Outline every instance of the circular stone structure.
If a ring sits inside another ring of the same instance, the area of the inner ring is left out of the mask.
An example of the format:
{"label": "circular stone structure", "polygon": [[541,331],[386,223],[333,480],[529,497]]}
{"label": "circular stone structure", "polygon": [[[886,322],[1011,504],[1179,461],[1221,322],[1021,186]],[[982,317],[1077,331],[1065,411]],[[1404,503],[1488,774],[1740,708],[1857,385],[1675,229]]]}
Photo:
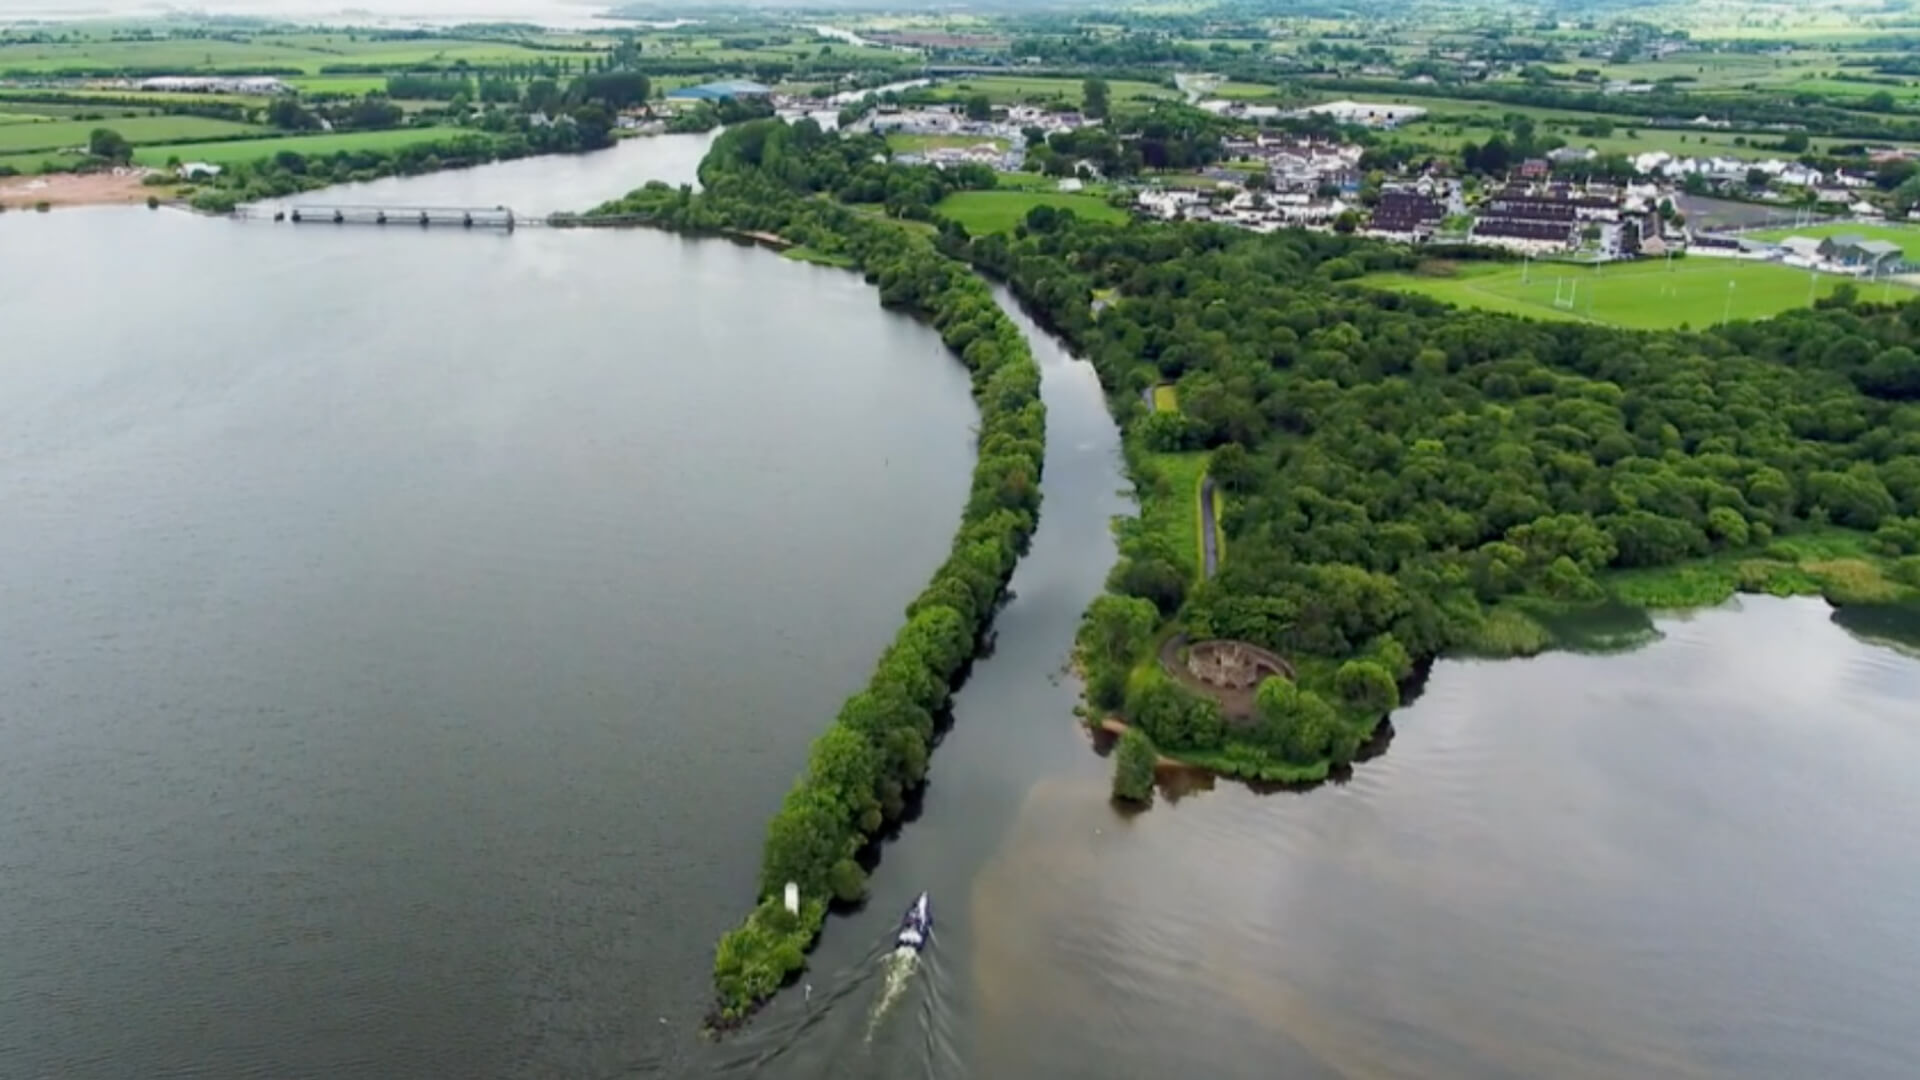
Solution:
{"label": "circular stone structure", "polygon": [[1214,639],[1190,644],[1177,637],[1168,641],[1160,657],[1163,670],[1185,686],[1215,700],[1228,717],[1244,718],[1252,716],[1254,696],[1261,680],[1276,676],[1295,679],[1295,672],[1290,663],[1271,651],[1248,642],[1229,639]]}
{"label": "circular stone structure", "polygon": [[1192,644],[1188,649],[1186,664],[1189,673],[1208,686],[1230,690],[1253,690],[1263,679],[1275,676],[1293,677],[1293,670],[1284,660],[1269,651],[1246,642],[1221,639]]}

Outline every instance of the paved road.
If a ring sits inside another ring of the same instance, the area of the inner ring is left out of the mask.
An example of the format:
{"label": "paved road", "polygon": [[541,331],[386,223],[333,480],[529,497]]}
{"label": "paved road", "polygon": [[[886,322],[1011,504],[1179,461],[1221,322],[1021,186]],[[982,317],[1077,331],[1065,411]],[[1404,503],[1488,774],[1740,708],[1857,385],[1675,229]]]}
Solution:
{"label": "paved road", "polygon": [[1204,572],[1203,577],[1210,578],[1216,574],[1218,559],[1217,525],[1214,510],[1214,482],[1210,476],[1204,476],[1200,488],[1200,508],[1201,512]]}

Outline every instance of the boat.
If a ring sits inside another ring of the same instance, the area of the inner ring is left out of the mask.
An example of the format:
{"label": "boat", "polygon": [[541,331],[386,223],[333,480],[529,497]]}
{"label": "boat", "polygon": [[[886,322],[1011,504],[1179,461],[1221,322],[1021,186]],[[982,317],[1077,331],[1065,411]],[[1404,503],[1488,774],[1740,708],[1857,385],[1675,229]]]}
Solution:
{"label": "boat", "polygon": [[907,910],[903,917],[896,941],[898,947],[908,948],[917,952],[923,949],[931,937],[933,926],[929,897],[924,891]]}

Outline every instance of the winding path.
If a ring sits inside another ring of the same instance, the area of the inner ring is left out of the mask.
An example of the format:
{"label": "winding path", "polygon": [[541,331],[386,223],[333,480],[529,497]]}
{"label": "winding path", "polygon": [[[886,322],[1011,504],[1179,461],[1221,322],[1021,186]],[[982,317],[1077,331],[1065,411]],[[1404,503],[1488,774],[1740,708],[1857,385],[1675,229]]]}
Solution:
{"label": "winding path", "polygon": [[1209,476],[1203,476],[1199,491],[1201,523],[1201,535],[1203,550],[1203,577],[1210,578],[1216,574],[1218,561],[1217,523],[1215,519],[1214,496],[1215,487],[1213,479]]}

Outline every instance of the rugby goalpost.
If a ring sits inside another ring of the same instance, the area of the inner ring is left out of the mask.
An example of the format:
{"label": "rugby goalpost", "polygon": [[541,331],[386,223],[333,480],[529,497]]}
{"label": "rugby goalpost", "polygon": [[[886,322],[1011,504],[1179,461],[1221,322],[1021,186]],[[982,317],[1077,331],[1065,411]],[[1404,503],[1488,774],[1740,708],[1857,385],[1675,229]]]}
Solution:
{"label": "rugby goalpost", "polygon": [[1579,283],[1578,279],[1556,278],[1553,305],[1556,309],[1573,311],[1577,300],[1577,288]]}

